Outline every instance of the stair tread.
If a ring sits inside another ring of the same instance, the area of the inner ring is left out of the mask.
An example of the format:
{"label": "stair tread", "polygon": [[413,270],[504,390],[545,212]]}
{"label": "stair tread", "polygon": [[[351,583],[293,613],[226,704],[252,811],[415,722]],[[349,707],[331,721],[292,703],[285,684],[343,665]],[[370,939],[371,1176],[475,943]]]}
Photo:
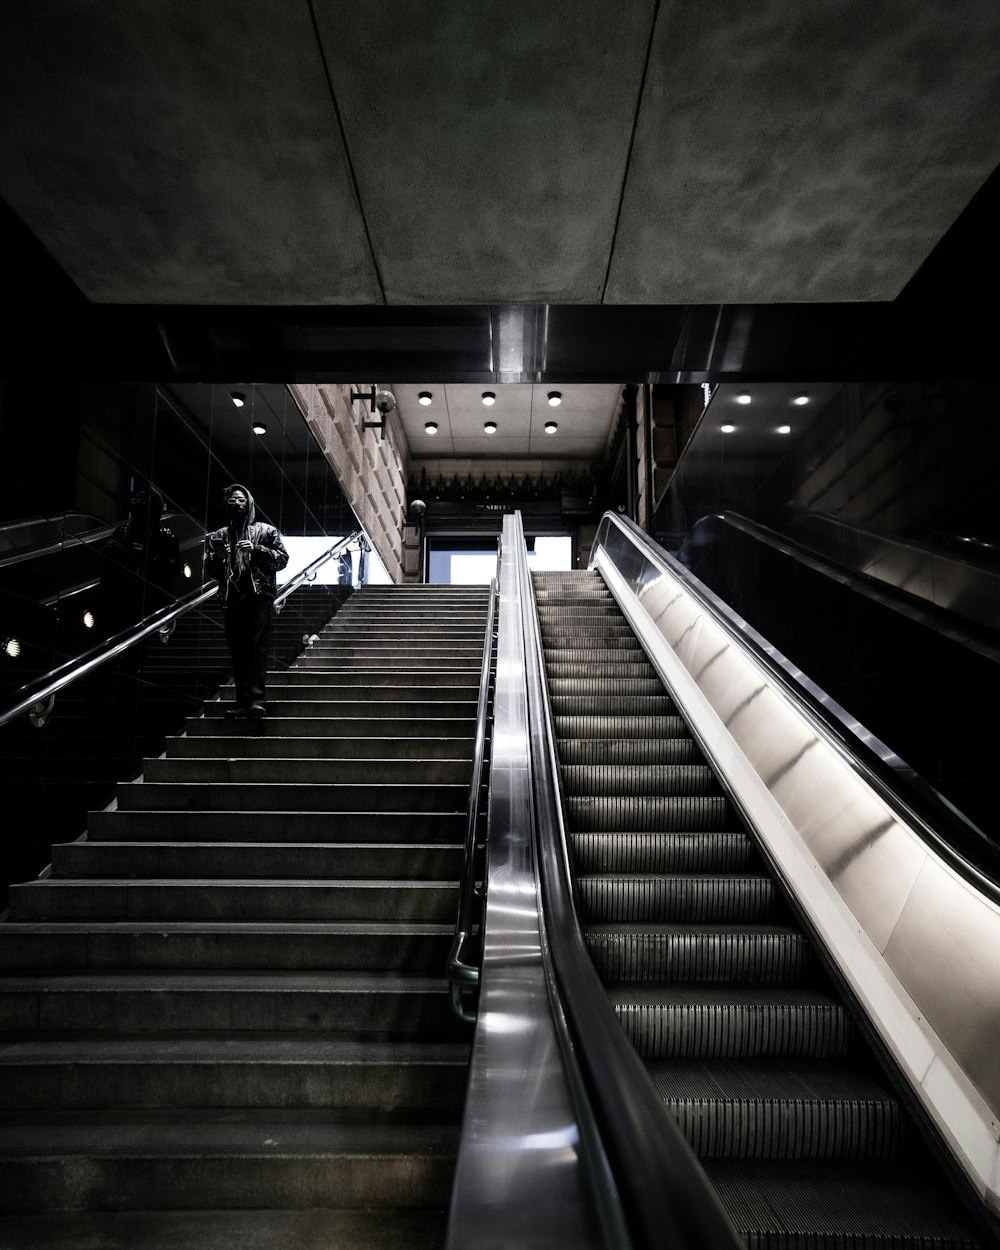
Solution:
{"label": "stair tread", "polygon": [[458,1138],[458,1126],[449,1124],[393,1123],[337,1123],[330,1109],[284,1111],[271,1109],[203,1112],[172,1108],[159,1114],[148,1111],[62,1112],[48,1113],[33,1110],[27,1122],[13,1113],[0,1113],[0,1152],[4,1157],[85,1155],[147,1155],[202,1158],[214,1156],[346,1153],[364,1155],[368,1154],[454,1151]]}
{"label": "stair tread", "polygon": [[270,992],[283,994],[410,993],[444,992],[448,987],[445,978],[378,969],[370,971],[289,972],[218,972],[143,972],[132,971],[66,974],[48,973],[0,975],[0,994],[25,992],[70,993],[116,992],[124,994],[198,992],[213,994],[227,993]]}
{"label": "stair tread", "polygon": [[278,1063],[387,1066],[424,1064],[467,1065],[469,1054],[469,1043],[432,1041],[398,1041],[356,1040],[296,1034],[261,1035],[233,1034],[158,1037],[117,1035],[105,1038],[60,1036],[39,1041],[16,1041],[0,1044],[0,1066],[136,1063],[146,1065],[171,1063],[232,1064],[251,1063]]}

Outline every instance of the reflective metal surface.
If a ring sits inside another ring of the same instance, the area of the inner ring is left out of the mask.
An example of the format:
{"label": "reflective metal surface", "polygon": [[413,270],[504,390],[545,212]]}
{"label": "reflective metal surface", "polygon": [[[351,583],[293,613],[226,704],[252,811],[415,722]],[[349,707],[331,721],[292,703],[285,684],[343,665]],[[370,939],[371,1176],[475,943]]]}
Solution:
{"label": "reflective metal surface", "polygon": [[599,1245],[598,1230],[584,1190],[577,1129],[554,1027],[542,961],[532,829],[533,821],[520,595],[507,517],[500,566],[499,616],[490,791],[490,814],[483,964],[477,1027],[448,1229],[448,1250],[566,1245],[585,1248]]}
{"label": "reflective metal surface", "polygon": [[889,800],[818,717],[791,697],[776,671],[742,644],[738,629],[711,610],[689,582],[687,574],[634,527],[608,514],[602,522],[592,557],[673,694],[683,706],[705,750],[726,777],[735,798],[764,841],[765,847],[970,1179],[989,1203],[1000,1210],[1000,1053],[996,1046],[996,1023],[1000,1008],[1000,909],[990,883],[961,870],[905,817],[905,808]]}

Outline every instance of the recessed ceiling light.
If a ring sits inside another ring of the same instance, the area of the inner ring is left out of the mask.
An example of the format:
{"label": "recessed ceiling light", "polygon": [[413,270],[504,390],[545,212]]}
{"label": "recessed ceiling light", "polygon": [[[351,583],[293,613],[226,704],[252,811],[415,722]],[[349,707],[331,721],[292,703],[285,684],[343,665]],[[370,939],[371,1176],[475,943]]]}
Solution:
{"label": "recessed ceiling light", "polygon": [[562,398],[561,393],[557,391],[553,391],[548,393],[547,399],[550,406],[557,406],[561,404]]}
{"label": "recessed ceiling light", "polygon": [[496,433],[497,429],[497,423],[494,421],[486,421],[484,424],[484,430],[486,434],[491,435]]}
{"label": "recessed ceiling light", "polygon": [[21,642],[16,638],[11,637],[5,640],[3,646],[4,653],[10,658],[16,658],[20,656],[21,652]]}
{"label": "recessed ceiling light", "polygon": [[777,433],[784,435],[787,435],[791,433],[791,426],[786,424],[781,426],[777,427]]}
{"label": "recessed ceiling light", "polygon": [[547,434],[554,434],[558,428],[558,423],[553,420],[545,421],[544,429]]}
{"label": "recessed ceiling light", "polygon": [[432,435],[437,433],[438,428],[438,423],[434,421],[429,421],[424,424],[425,432]]}
{"label": "recessed ceiling light", "polygon": [[431,392],[427,391],[421,391],[418,396],[418,401],[421,405],[426,406],[430,405],[433,397]]}
{"label": "recessed ceiling light", "polygon": [[482,393],[482,401],[485,406],[492,406],[495,402],[496,397],[495,393],[487,391]]}
{"label": "recessed ceiling light", "polygon": [[804,393],[793,397],[792,403],[797,406],[802,406],[808,404],[810,401],[810,397]]}
{"label": "recessed ceiling light", "polygon": [[186,579],[190,579],[193,575],[193,570],[189,564],[185,563],[182,570],[183,575]]}
{"label": "recessed ceiling light", "polygon": [[728,424],[722,424],[720,427],[721,432],[726,433],[730,433],[734,432],[736,428],[735,425],[726,423]]}
{"label": "recessed ceiling light", "polygon": [[259,421],[253,423],[252,428],[253,432],[258,435],[262,435],[267,432],[267,428],[265,424]]}
{"label": "recessed ceiling light", "polygon": [[742,392],[736,396],[736,401],[742,405],[748,405],[752,402],[752,398],[750,394],[746,392]]}
{"label": "recessed ceiling light", "polygon": [[93,628],[96,623],[96,619],[93,613],[88,610],[83,614],[82,621],[85,627],[89,629]]}
{"label": "recessed ceiling light", "polygon": [[234,391],[229,394],[233,403],[238,409],[245,405],[246,400],[245,393],[238,391]]}

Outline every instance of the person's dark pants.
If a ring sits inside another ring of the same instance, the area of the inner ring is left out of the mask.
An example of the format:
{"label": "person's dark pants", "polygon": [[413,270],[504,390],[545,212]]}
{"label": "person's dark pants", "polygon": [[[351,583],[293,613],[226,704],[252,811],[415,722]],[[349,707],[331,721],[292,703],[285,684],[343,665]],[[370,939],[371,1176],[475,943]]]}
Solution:
{"label": "person's dark pants", "polygon": [[272,619],[272,599],[265,597],[252,596],[227,602],[224,611],[225,632],[232,663],[237,707],[247,708],[253,703],[263,703],[265,695],[266,672],[270,646]]}

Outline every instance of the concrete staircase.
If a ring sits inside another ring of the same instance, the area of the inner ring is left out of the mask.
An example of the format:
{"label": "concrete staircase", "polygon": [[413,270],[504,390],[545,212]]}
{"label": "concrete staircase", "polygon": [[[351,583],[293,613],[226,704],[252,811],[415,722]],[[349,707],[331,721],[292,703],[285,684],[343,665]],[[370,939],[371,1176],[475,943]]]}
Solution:
{"label": "concrete staircase", "polygon": [[262,723],[226,720],[227,689],[132,782],[121,783],[111,810],[92,813],[84,838],[53,847],[50,874],[11,887],[9,912],[0,930],[0,1247],[103,1250],[128,1244],[154,1250],[437,1246],[442,1243],[467,1072],[469,1033],[451,1016],[443,971],[455,917],[487,599],[486,589],[423,586],[358,590],[293,667],[269,678],[269,717]]}

